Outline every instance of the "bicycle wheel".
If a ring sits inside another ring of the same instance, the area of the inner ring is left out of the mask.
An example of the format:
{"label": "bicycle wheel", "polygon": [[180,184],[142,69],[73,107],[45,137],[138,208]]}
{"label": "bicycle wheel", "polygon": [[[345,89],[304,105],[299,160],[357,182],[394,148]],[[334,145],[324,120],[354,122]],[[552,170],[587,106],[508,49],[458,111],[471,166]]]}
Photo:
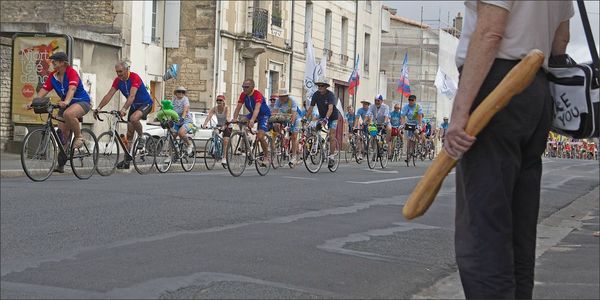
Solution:
{"label": "bicycle wheel", "polygon": [[329,143],[328,141],[324,142],[327,144],[325,152],[329,161],[329,159],[333,157],[334,161],[333,165],[330,165],[328,160],[328,168],[331,172],[336,172],[339,166],[341,156],[340,151],[340,145],[338,140],[334,138],[335,150],[334,152],[330,151],[329,147]]}
{"label": "bicycle wheel", "polygon": [[196,146],[194,140],[190,137],[186,137],[188,142],[189,143],[187,144],[192,146],[187,146],[183,143],[181,144],[180,155],[180,159],[182,167],[185,172],[189,172],[194,168],[196,161]]}
{"label": "bicycle wheel", "polygon": [[248,161],[245,139],[244,135],[240,132],[236,132],[230,137],[228,145],[226,161],[227,161],[227,168],[232,176],[237,177],[243,174],[245,168]]}
{"label": "bicycle wheel", "polygon": [[216,164],[218,159],[218,157],[216,157],[217,151],[219,149],[215,149],[216,144],[213,138],[212,137],[206,142],[205,146],[204,155],[204,161],[205,165],[208,170],[212,170]]}
{"label": "bicycle wheel", "polygon": [[271,150],[272,154],[273,160],[271,160],[271,164],[274,170],[282,166],[283,159],[284,153],[281,136],[279,136],[279,135],[275,137],[275,141]]}
{"label": "bicycle wheel", "polygon": [[418,155],[416,151],[416,147],[414,150],[413,148],[412,154],[411,154],[413,166],[416,166],[417,155]]}
{"label": "bicycle wheel", "polygon": [[380,156],[379,158],[382,169],[384,169],[387,167],[388,161],[388,147],[386,143],[383,143],[381,148],[379,150]]}
{"label": "bicycle wheel", "polygon": [[153,156],[154,156],[154,153],[153,152],[156,148],[156,143],[159,139],[158,137],[154,137],[148,133],[144,132],[143,135],[145,139],[145,147],[148,155]]}
{"label": "bicycle wheel", "polygon": [[265,150],[262,145],[258,140],[255,140],[253,150],[254,161],[256,170],[261,176],[265,176],[269,171],[271,167],[273,159],[272,155],[273,155],[270,139],[266,138],[267,145],[267,149],[270,149],[268,157]]}
{"label": "bicycle wheel", "polygon": [[91,130],[83,128],[85,129],[81,129],[81,133],[83,140],[83,145],[79,148],[74,148],[74,142],[71,143],[70,158],[71,167],[75,176],[80,179],[89,179],[93,175],[96,170],[98,158],[98,145],[96,136]]}
{"label": "bicycle wheel", "polygon": [[322,165],[323,161],[323,152],[321,148],[321,144],[320,144],[315,136],[310,136],[306,141],[304,155],[304,163],[307,170],[311,173],[317,173],[320,169]]}
{"label": "bicycle wheel", "polygon": [[50,177],[54,169],[57,162],[58,154],[57,142],[49,129],[41,128],[29,132],[25,137],[22,145],[21,154],[21,164],[26,175],[33,181],[43,181]]}
{"label": "bicycle wheel", "polygon": [[157,146],[155,152],[156,156],[154,160],[157,170],[161,173],[166,173],[170,168],[173,162],[175,155],[176,150],[172,147],[170,139],[167,137],[161,137],[156,146]]}
{"label": "bicycle wheel", "polygon": [[435,144],[432,142],[430,142],[430,145],[428,153],[428,158],[432,161],[435,156],[436,152],[435,148]]}
{"label": "bicycle wheel", "polygon": [[98,138],[98,146],[99,150],[98,161],[96,169],[98,173],[102,176],[108,176],[112,174],[115,170],[117,164],[119,160],[120,149],[117,138],[113,131],[108,131],[101,134]]}
{"label": "bicycle wheel", "polygon": [[143,148],[140,144],[142,138],[137,138],[134,143],[132,147],[133,155],[133,164],[136,171],[141,175],[149,173],[152,169],[155,163],[155,157],[158,146],[160,139],[156,139],[151,136],[148,140],[147,136]]}
{"label": "bicycle wheel", "polygon": [[377,147],[377,141],[376,137],[369,137],[368,141],[367,142],[367,160],[368,166],[370,169],[374,169],[377,159],[377,155],[378,151]]}

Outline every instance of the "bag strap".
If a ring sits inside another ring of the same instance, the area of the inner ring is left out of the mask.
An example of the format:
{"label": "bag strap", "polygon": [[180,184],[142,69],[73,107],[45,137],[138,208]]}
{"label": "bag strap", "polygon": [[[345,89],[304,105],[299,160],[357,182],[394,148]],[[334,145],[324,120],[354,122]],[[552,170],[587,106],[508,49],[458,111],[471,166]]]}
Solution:
{"label": "bag strap", "polygon": [[600,71],[600,61],[596,47],[594,41],[586,9],[583,0],[577,0],[577,2],[581,18],[586,36],[586,38],[592,59],[592,61],[597,73]]}

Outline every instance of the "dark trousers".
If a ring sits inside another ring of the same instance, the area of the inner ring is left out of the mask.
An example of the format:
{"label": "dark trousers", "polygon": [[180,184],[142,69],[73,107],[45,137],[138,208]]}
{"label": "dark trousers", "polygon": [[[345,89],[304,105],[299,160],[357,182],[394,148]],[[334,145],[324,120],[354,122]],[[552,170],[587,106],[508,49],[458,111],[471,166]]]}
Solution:
{"label": "dark trousers", "polygon": [[[513,98],[509,104],[494,117],[486,128],[477,136],[477,140],[469,151],[465,153],[456,168],[456,185],[455,248],[458,267],[466,298],[497,299],[526,299],[532,297],[535,260],[536,232],[540,195],[540,186],[542,169],[541,156],[545,148],[551,121],[551,99],[545,74],[540,71],[531,85],[523,92]],[[472,110],[490,93],[517,62],[497,59],[474,102]]]}

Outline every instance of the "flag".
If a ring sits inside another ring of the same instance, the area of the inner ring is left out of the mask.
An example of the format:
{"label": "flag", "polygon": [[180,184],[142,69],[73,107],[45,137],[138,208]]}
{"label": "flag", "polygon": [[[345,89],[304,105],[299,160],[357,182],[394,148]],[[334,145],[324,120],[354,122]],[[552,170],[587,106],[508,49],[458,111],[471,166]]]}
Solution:
{"label": "flag", "polygon": [[304,100],[306,103],[306,107],[309,107],[312,96],[317,90],[317,86],[313,82],[326,74],[323,73],[326,71],[326,63],[327,59],[325,55],[321,58],[320,64],[316,64],[314,55],[313,48],[312,40],[309,38],[307,42],[306,57],[305,69],[304,82],[304,87],[306,91],[306,97]]}
{"label": "flag", "polygon": [[441,93],[447,96],[448,98],[453,99],[456,94],[457,90],[457,85],[455,81],[449,76],[442,71],[441,68],[438,68],[435,81],[434,84],[440,92]]}
{"label": "flag", "polygon": [[410,89],[410,85],[408,77],[408,54],[406,51],[404,58],[400,79],[398,80],[397,91],[397,92],[402,94],[406,97],[410,96],[411,92]]}
{"label": "flag", "polygon": [[359,55],[357,55],[357,59],[356,59],[354,68],[352,72],[348,81],[349,83],[349,95],[355,95],[356,91],[356,87],[358,87],[360,83],[360,77],[358,68],[359,66]]}

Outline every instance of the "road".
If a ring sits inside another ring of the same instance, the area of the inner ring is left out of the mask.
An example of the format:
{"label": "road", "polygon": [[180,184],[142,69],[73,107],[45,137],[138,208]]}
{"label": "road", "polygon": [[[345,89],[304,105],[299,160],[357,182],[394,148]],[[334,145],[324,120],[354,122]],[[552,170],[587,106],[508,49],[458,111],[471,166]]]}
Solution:
{"label": "road", "polygon": [[[252,167],[240,178],[233,178],[224,170],[144,175],[119,173],[109,177],[94,176],[90,180],[80,181],[71,176],[53,176],[47,182],[33,183],[23,177],[2,179],[1,200],[1,298],[352,298],[409,298],[455,272],[453,237],[454,199],[454,175],[447,178],[436,201],[425,216],[408,223],[401,215],[402,205],[427,166],[422,162],[417,168],[391,164],[386,170],[368,170],[366,165],[345,164],[334,174],[326,170],[310,175],[304,168],[272,170],[266,177],[259,177]],[[598,161],[545,160],[540,220],[546,218],[598,186]]]}

